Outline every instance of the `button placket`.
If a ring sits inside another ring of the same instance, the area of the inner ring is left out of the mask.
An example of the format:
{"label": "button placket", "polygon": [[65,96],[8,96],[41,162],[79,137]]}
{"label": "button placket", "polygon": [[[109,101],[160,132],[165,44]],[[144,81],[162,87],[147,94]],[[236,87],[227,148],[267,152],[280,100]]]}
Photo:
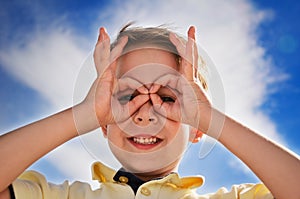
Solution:
{"label": "button placket", "polygon": [[125,183],[125,185],[128,181],[128,178],[124,176],[120,176],[119,179],[119,180],[121,183]]}

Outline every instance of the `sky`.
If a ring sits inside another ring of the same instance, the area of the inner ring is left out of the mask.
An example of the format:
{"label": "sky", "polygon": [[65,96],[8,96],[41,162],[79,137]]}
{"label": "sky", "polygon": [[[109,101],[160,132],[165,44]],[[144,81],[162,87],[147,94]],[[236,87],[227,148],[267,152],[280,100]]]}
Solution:
{"label": "sky", "polygon": [[[175,0],[165,1],[141,1],[135,0],[115,1],[26,0],[13,0],[0,2],[0,128],[1,135],[14,129],[45,117],[71,106],[82,98],[95,76],[94,71],[89,66],[99,27],[104,25],[113,38],[117,31],[130,20],[141,26],[155,26],[163,24],[172,24],[180,34],[184,34],[190,25],[196,25],[198,44],[205,50],[214,63],[217,71],[221,78],[224,94],[224,112],[249,127],[300,155],[300,135],[298,131],[300,124],[300,109],[298,105],[300,95],[299,66],[299,51],[300,27],[298,22],[300,5],[296,0],[277,1],[265,0],[259,1],[244,0],[204,1],[188,0],[184,2]],[[90,166],[94,161],[99,160],[117,169],[121,166],[114,160],[100,131],[97,130],[89,134],[73,140],[59,147],[29,167],[43,173],[50,182],[61,183],[65,180],[72,182],[76,180],[87,181],[94,187],[98,184],[91,181]],[[198,144],[191,145],[186,152],[179,169],[180,175],[205,175],[205,185],[198,189],[199,193],[215,192],[220,187],[229,188],[234,184],[259,182],[259,180],[245,165],[219,144],[203,152],[204,140]]]}

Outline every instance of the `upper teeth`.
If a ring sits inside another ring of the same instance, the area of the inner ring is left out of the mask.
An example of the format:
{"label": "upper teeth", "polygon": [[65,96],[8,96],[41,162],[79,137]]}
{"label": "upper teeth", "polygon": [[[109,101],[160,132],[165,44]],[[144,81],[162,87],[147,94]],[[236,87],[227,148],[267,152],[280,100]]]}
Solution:
{"label": "upper teeth", "polygon": [[138,137],[134,137],[133,140],[135,143],[142,144],[153,144],[157,142],[157,138],[155,137],[151,138],[153,137],[149,138]]}

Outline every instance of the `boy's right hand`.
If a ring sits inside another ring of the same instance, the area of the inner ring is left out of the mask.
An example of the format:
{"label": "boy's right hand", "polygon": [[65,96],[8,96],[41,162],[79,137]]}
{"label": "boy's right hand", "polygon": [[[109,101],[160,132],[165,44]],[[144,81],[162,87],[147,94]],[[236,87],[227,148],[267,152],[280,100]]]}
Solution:
{"label": "boy's right hand", "polygon": [[[103,127],[110,124],[127,119],[142,105],[149,100],[149,95],[142,92],[147,92],[147,89],[138,89],[143,95],[139,95],[129,102],[125,104],[119,103],[115,95],[116,90],[120,88],[121,83],[117,80],[116,75],[117,60],[121,55],[124,48],[127,42],[128,38],[126,37],[121,38],[116,46],[110,51],[110,39],[104,27],[100,28],[100,32],[97,43],[95,47],[94,54],[94,62],[96,67],[97,73],[97,77],[92,86],[88,94],[83,103],[89,107],[93,107],[92,109],[96,115],[99,125]],[[131,81],[127,81],[125,82],[131,82],[135,88],[137,86],[137,82]],[[131,85],[124,85],[127,86]],[[119,111],[112,111],[117,110]]]}

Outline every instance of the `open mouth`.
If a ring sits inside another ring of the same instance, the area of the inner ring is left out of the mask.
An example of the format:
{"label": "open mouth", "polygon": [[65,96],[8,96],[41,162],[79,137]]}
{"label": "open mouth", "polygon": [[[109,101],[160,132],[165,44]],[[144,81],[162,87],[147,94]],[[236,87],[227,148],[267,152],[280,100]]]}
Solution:
{"label": "open mouth", "polygon": [[139,136],[135,136],[133,137],[129,137],[128,140],[136,147],[140,149],[150,149],[156,146],[163,141],[159,138],[154,136],[148,137]]}

